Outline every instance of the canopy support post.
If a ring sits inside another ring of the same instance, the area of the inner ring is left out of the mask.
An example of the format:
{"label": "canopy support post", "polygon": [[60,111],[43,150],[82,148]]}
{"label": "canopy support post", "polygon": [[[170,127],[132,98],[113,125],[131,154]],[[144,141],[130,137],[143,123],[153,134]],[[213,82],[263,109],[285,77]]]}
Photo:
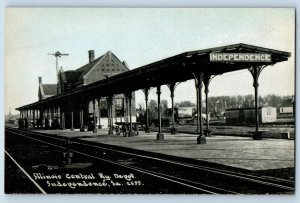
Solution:
{"label": "canopy support post", "polygon": [[71,131],[74,131],[74,127],[73,116],[73,109],[71,112]]}
{"label": "canopy support post", "polygon": [[193,73],[195,80],[196,89],[198,93],[197,96],[197,119],[199,126],[199,135],[197,138],[197,144],[206,144],[206,139],[204,135],[203,137],[203,130],[202,113],[202,96],[203,78],[204,73],[205,72],[201,71],[197,73]]}
{"label": "canopy support post", "polygon": [[261,71],[267,66],[253,66],[248,69],[250,72],[253,78],[253,84],[255,96],[255,132],[253,134],[253,139],[257,140],[261,140],[262,138],[262,134],[263,133],[259,132],[259,120],[258,107],[259,103],[258,98],[258,89],[259,85],[258,81]]}
{"label": "canopy support post", "polygon": [[157,140],[163,140],[164,138],[164,134],[161,133],[161,111],[160,102],[161,86],[157,86],[157,90],[158,106],[158,129]]}
{"label": "canopy support post", "polygon": [[209,117],[208,106],[208,97],[209,89],[209,85],[211,81],[215,76],[210,75],[206,74],[204,74],[203,82],[204,84],[205,89],[204,90],[205,94],[205,98],[206,114],[206,129],[205,136],[211,136],[211,132],[209,124],[209,119],[210,121]]}
{"label": "canopy support post", "polygon": [[[175,118],[174,103],[174,93],[176,85],[176,83],[172,83],[167,85],[169,87],[170,91],[171,102],[172,108],[172,116],[171,114],[172,122],[172,126],[170,130],[171,134],[176,134],[176,130],[177,131],[175,127]],[[177,84],[179,84],[178,82]]]}
{"label": "canopy support post", "polygon": [[93,126],[94,124],[93,129],[93,133],[97,133],[97,129],[96,124],[97,120],[96,120],[95,105],[95,99],[93,99],[92,103],[93,101]]}
{"label": "canopy support post", "polygon": [[146,112],[145,111],[146,117],[146,124],[145,129],[144,129],[146,133],[150,133],[149,122],[149,114],[148,103],[148,99],[150,88],[146,88],[142,90],[144,92],[145,96],[145,100]]}
{"label": "canopy support post", "polygon": [[101,98],[98,98],[97,103],[98,101],[99,118],[99,123],[98,128],[101,129],[102,129],[101,122]]}

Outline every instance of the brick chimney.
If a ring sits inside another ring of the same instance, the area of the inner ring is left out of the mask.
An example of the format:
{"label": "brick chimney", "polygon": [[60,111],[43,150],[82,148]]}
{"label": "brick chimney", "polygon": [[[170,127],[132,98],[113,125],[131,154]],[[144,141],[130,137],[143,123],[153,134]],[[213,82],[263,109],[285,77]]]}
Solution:
{"label": "brick chimney", "polygon": [[42,84],[42,77],[38,77],[39,85]]}
{"label": "brick chimney", "polygon": [[89,63],[92,63],[95,59],[94,50],[90,50],[88,51],[89,57]]}

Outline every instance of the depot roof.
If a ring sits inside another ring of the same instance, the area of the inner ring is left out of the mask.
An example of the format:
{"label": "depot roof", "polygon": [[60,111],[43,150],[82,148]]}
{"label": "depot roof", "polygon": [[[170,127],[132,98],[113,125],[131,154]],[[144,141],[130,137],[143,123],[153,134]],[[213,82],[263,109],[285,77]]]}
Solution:
{"label": "depot roof", "polygon": [[[273,65],[279,62],[287,61],[291,54],[287,52],[271,49],[245,44],[240,43],[231,45],[213,48],[186,52],[131,70],[111,77],[94,83],[71,90],[62,94],[58,95],[30,104],[17,108],[17,110],[42,107],[43,106],[50,106],[66,100],[79,99],[85,99],[85,100],[102,97],[110,95],[123,93],[145,88],[185,81],[193,78],[193,73],[202,71],[206,74],[211,75],[217,75],[229,72],[243,69],[247,69],[255,65],[256,66],[265,65],[263,66]],[[213,55],[217,55],[220,54],[224,57],[219,60],[213,60]],[[243,54],[243,56],[233,57],[237,54]]]}

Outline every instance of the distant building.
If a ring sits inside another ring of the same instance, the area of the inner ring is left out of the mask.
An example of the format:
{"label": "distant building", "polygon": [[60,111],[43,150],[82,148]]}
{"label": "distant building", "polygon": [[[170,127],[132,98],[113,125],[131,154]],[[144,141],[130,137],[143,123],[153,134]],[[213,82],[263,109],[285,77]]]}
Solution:
{"label": "distant building", "polygon": [[195,107],[177,107],[177,111],[178,117],[190,117],[194,116],[194,115],[196,112],[197,114],[196,109]]}
{"label": "distant building", "polygon": [[295,117],[294,116],[295,105],[294,101],[294,97],[290,97],[292,98],[288,98],[284,100],[283,101],[281,105],[281,107],[279,107],[277,111],[278,115],[277,117],[280,119],[291,118]]}
{"label": "distant building", "polygon": [[9,114],[7,115],[5,115],[5,123],[8,124],[15,124],[15,126],[18,122],[19,116],[19,114],[14,115],[12,114],[11,113],[11,108],[9,108]]}

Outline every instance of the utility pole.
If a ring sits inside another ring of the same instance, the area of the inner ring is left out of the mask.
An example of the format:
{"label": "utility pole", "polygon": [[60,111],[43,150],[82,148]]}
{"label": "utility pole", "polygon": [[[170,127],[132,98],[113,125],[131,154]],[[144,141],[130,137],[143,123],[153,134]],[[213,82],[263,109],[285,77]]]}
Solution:
{"label": "utility pole", "polygon": [[52,54],[48,54],[48,55],[52,55],[55,56],[56,60],[56,67],[57,81],[57,94],[59,93],[59,89],[58,85],[59,81],[61,86],[60,76],[59,78],[58,72],[59,74],[59,70],[58,65],[59,67],[58,61],[58,57],[64,56],[68,56],[70,54],[65,53],[63,54],[58,51],[56,51],[56,52]]}

